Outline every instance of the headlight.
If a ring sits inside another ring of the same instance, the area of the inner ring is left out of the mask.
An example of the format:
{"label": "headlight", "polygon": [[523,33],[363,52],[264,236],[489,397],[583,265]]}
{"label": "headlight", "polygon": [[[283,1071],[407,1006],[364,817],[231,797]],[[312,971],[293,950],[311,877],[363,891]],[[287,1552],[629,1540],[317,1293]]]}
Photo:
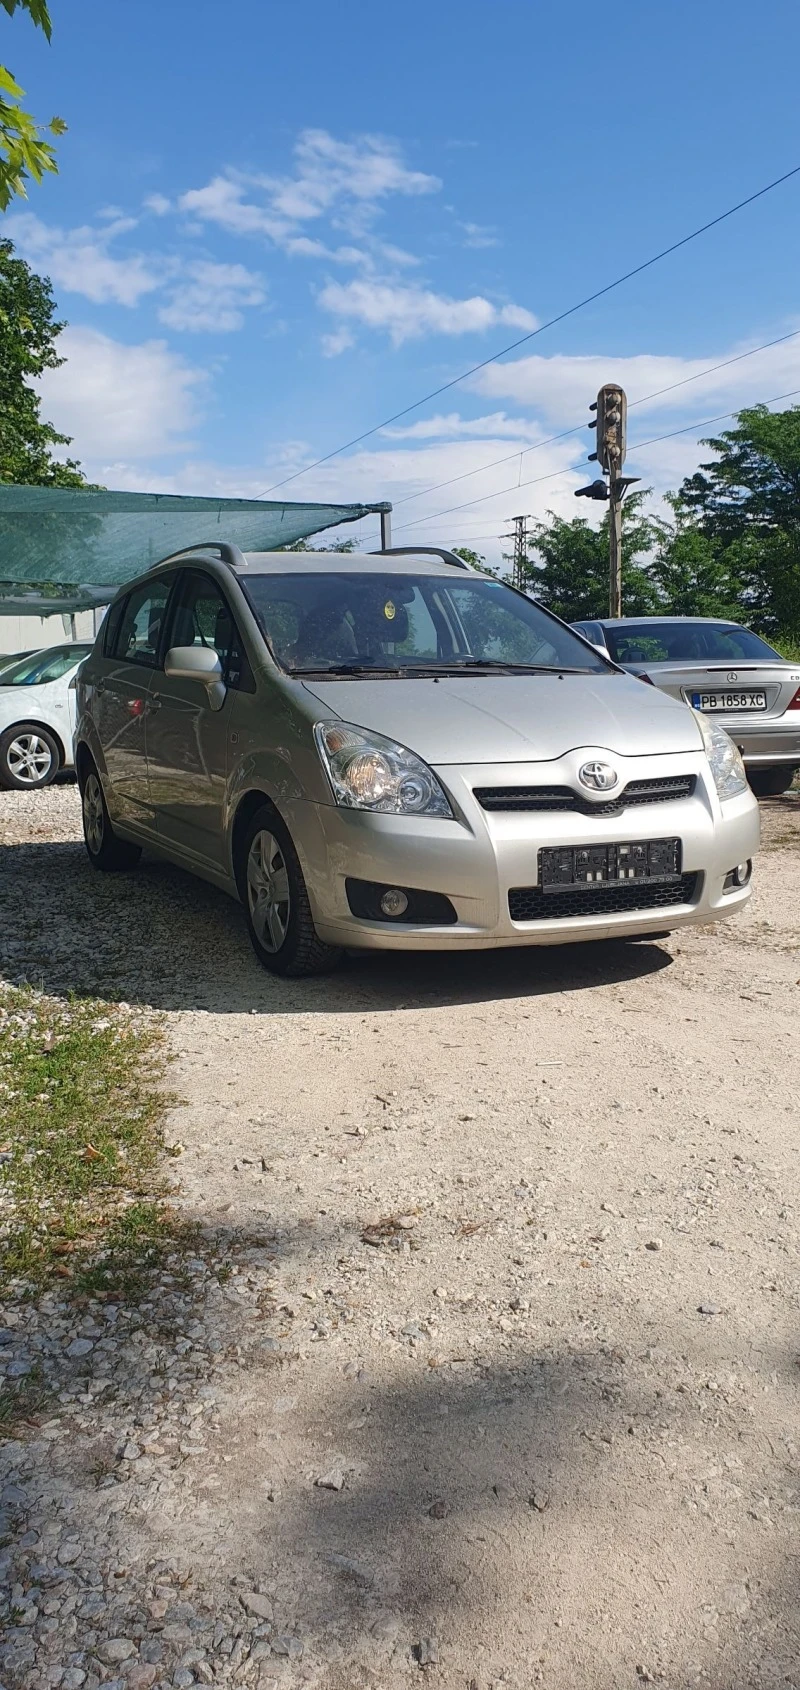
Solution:
{"label": "headlight", "polygon": [[380,735],[336,721],[316,723],[314,733],[321,758],[329,776],[337,804],[347,807],[399,814],[418,814],[452,817],[453,812],[441,785],[430,768],[410,750]]}
{"label": "headlight", "polygon": [[710,720],[700,712],[695,711],[717,792],[721,799],[731,798],[747,790],[748,784],[744,763],[737,747],[719,723]]}

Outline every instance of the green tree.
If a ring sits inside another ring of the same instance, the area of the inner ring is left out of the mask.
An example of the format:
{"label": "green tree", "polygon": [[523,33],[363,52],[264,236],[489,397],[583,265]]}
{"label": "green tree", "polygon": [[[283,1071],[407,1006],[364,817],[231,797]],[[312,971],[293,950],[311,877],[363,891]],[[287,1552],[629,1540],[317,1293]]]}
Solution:
{"label": "green tree", "polygon": [[[607,616],[609,601],[609,520],[607,511],[599,528],[593,528],[583,516],[567,520],[550,512],[546,521],[536,522],[531,538],[526,589],[566,621]],[[659,607],[657,588],[650,571],[649,561],[655,552],[660,538],[658,524],[640,509],[648,493],[641,490],[627,499],[622,508],[622,593],[624,614],[636,616],[655,613]]]}
{"label": "green tree", "polygon": [[[14,196],[26,197],[26,182],[30,177],[39,184],[46,172],[57,172],[57,165],[51,139],[64,133],[66,128],[62,119],[55,117],[42,129],[22,104],[25,94],[8,68],[0,63],[0,210],[6,210]],[[10,17],[19,9],[27,12],[35,26],[41,29],[49,41],[51,37],[51,22],[46,0],[0,0],[0,4]]]}
{"label": "green tree", "polygon": [[499,571],[488,564],[485,557],[470,548],[463,546],[456,546],[452,548],[454,555],[459,557],[473,569],[481,573],[497,578],[499,577]]}
{"label": "green tree", "polygon": [[701,532],[724,552],[727,567],[740,583],[740,615],[744,609],[754,623],[768,633],[780,630],[800,633],[800,406],[772,413],[763,405],[740,411],[735,427],[714,439],[703,441],[717,455],[681,484],[680,503]]}
{"label": "green tree", "polygon": [[735,547],[729,547],[721,540],[700,527],[679,495],[669,493],[666,497],[672,512],[671,519],[657,522],[659,538],[651,569],[652,579],[658,589],[664,612],[682,616],[712,616],[735,620],[741,617],[746,589]]}
{"label": "green tree", "polygon": [[329,553],[348,554],[355,552],[356,544],[354,539],[340,539],[327,546],[315,546],[309,543],[308,539],[302,538],[294,542],[278,549],[290,553],[316,552],[321,551]]}
{"label": "green tree", "polygon": [[86,484],[78,463],[71,459],[60,463],[52,457],[51,447],[70,445],[70,439],[40,417],[41,400],[31,383],[47,369],[55,369],[65,361],[58,356],[55,343],[65,325],[54,320],[54,304],[50,281],[37,275],[24,261],[15,256],[11,242],[0,239],[0,480],[21,484],[78,487]]}

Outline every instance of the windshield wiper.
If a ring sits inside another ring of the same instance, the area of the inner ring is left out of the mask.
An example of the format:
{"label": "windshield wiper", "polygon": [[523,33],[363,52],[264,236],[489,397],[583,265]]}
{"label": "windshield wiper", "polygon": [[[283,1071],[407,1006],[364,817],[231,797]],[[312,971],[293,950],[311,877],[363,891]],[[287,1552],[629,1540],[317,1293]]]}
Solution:
{"label": "windshield wiper", "polygon": [[482,659],[470,657],[426,664],[422,663],[399,666],[379,665],[358,662],[337,664],[323,667],[293,668],[288,671],[293,677],[307,679],[354,677],[363,676],[381,678],[434,678],[464,673],[475,674],[585,674],[594,673],[589,668],[538,664],[518,664],[497,659]]}
{"label": "windshield wiper", "polygon": [[471,657],[460,659],[455,659],[442,664],[436,672],[441,673],[468,671],[483,671],[504,673],[547,674],[580,674],[593,672],[585,667],[573,667],[565,665],[532,664],[516,663],[499,659],[483,659]]}
{"label": "windshield wiper", "polygon": [[314,678],[359,676],[363,675],[383,678],[400,676],[404,677],[417,671],[403,667],[362,663],[343,663],[320,667],[299,668],[295,667],[288,671],[292,676],[300,678]]}

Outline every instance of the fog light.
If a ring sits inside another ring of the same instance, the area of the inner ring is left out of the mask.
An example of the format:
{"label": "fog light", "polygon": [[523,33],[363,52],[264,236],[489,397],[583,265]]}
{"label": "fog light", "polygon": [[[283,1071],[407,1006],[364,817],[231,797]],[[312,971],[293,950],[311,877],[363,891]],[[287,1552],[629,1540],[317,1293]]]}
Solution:
{"label": "fog light", "polygon": [[382,894],[380,901],[380,907],[385,916],[392,918],[399,918],[405,913],[408,907],[408,897],[400,888],[390,888]]}
{"label": "fog light", "polygon": [[752,862],[748,860],[735,866],[733,873],[734,884],[739,887],[745,886],[748,882],[751,876],[752,870]]}

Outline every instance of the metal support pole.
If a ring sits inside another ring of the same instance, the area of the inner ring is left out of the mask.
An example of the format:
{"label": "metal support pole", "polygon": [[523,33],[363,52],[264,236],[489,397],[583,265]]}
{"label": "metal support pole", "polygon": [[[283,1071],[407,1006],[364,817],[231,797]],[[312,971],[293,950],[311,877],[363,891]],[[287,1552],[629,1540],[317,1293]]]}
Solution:
{"label": "metal support pole", "polygon": [[613,470],[609,477],[609,543],[610,563],[609,586],[609,614],[611,618],[620,618],[622,614],[622,490]]}
{"label": "metal support pole", "polygon": [[513,586],[520,590],[524,590],[528,569],[528,552],[527,515],[520,515],[511,519],[514,525],[512,533],[500,537],[514,541],[512,564],[511,582]]}
{"label": "metal support pole", "polygon": [[391,518],[391,510],[380,512],[381,538],[381,550],[386,551],[390,549],[392,545]]}

